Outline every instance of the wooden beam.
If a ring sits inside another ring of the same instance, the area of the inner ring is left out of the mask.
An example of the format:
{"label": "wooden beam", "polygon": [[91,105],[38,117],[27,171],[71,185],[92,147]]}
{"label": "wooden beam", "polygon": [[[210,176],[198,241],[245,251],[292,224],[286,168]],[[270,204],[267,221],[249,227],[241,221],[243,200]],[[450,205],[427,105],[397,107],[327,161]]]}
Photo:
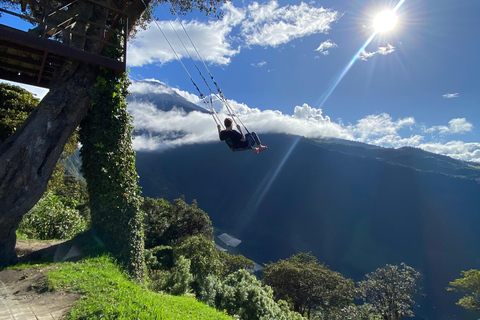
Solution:
{"label": "wooden beam", "polygon": [[45,51],[43,57],[39,73],[38,75],[37,84],[41,82],[42,77],[45,66],[46,58],[47,60],[48,53],[49,52]]}
{"label": "wooden beam", "polygon": [[48,51],[55,54],[102,66],[115,70],[125,71],[125,67],[123,62],[112,59],[85,51],[80,50],[69,47],[57,41],[32,36],[25,32],[14,29],[4,25],[0,24],[0,40],[12,43],[15,43],[41,50]]}
{"label": "wooden beam", "polygon": [[22,83],[45,88],[49,88],[50,79],[46,80],[47,79],[42,79],[41,83],[37,83],[36,78],[27,75],[22,73],[20,74],[0,69],[0,78],[6,80]]}

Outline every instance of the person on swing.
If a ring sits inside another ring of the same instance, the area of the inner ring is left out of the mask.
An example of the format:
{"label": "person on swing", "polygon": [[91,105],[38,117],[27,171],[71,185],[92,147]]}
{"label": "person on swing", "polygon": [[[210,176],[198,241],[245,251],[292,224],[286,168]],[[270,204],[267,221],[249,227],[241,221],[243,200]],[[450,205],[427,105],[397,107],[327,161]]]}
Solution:
{"label": "person on swing", "polygon": [[[233,129],[233,121],[231,118],[227,118],[223,121],[226,128],[225,130],[221,130],[221,126],[217,125],[220,140],[225,141],[232,151],[243,151],[251,149],[254,149],[255,154],[256,154],[267,149],[267,146],[262,145],[257,134],[254,132],[248,133],[245,136],[242,131],[241,126],[237,124],[238,131]],[[253,147],[256,143],[257,147]]]}

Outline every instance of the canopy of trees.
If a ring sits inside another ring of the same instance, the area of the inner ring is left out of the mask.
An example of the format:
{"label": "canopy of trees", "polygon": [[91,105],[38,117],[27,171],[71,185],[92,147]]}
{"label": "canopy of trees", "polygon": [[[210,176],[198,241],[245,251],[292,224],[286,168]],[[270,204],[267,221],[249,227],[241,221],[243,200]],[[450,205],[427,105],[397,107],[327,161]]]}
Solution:
{"label": "canopy of trees", "polygon": [[326,315],[334,309],[340,309],[352,303],[355,290],[353,280],[344,278],[339,272],[331,271],[324,265],[318,262],[315,256],[310,253],[300,253],[285,260],[280,260],[277,262],[268,264],[262,271],[265,283],[273,288],[275,298],[293,302],[294,306],[294,310],[305,316],[311,317],[312,310],[317,309]]}
{"label": "canopy of trees", "polygon": [[467,310],[474,311],[480,311],[480,271],[478,270],[472,269],[468,271],[462,271],[461,274],[462,278],[457,279],[451,282],[447,288],[448,291],[453,291],[467,293],[457,303],[457,305],[461,306]]}
{"label": "canopy of trees", "polygon": [[404,262],[400,266],[394,265],[387,265],[383,268],[380,268],[373,272],[366,275],[366,279],[358,283],[359,290],[362,297],[372,312],[379,315],[385,320],[399,320],[406,316],[410,317],[414,315],[412,308],[414,304],[413,296],[418,290],[418,286],[417,282],[420,277],[420,273],[413,268],[408,266]]}

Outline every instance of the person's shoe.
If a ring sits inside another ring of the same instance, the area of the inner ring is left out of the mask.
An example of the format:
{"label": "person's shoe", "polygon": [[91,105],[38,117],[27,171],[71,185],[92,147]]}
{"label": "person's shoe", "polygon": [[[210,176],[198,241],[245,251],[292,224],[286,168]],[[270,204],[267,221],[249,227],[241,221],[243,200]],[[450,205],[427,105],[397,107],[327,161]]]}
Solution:
{"label": "person's shoe", "polygon": [[260,146],[262,147],[256,148],[255,153],[255,154],[259,154],[257,153],[264,151],[269,147],[265,146]]}

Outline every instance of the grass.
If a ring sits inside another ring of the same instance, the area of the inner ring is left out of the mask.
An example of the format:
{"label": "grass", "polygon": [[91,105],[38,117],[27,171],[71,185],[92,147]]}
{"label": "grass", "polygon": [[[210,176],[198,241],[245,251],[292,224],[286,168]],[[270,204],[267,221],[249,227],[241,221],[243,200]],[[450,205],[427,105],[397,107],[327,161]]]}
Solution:
{"label": "grass", "polygon": [[84,294],[75,304],[65,319],[152,319],[179,320],[190,319],[207,320],[211,319],[220,320],[232,320],[232,318],[190,297],[181,297],[165,295],[150,291],[144,286],[131,281],[108,256],[101,256],[87,259],[76,263],[66,263],[58,264],[58,268],[49,272],[47,276],[47,287],[52,290],[63,290],[77,292]]}

